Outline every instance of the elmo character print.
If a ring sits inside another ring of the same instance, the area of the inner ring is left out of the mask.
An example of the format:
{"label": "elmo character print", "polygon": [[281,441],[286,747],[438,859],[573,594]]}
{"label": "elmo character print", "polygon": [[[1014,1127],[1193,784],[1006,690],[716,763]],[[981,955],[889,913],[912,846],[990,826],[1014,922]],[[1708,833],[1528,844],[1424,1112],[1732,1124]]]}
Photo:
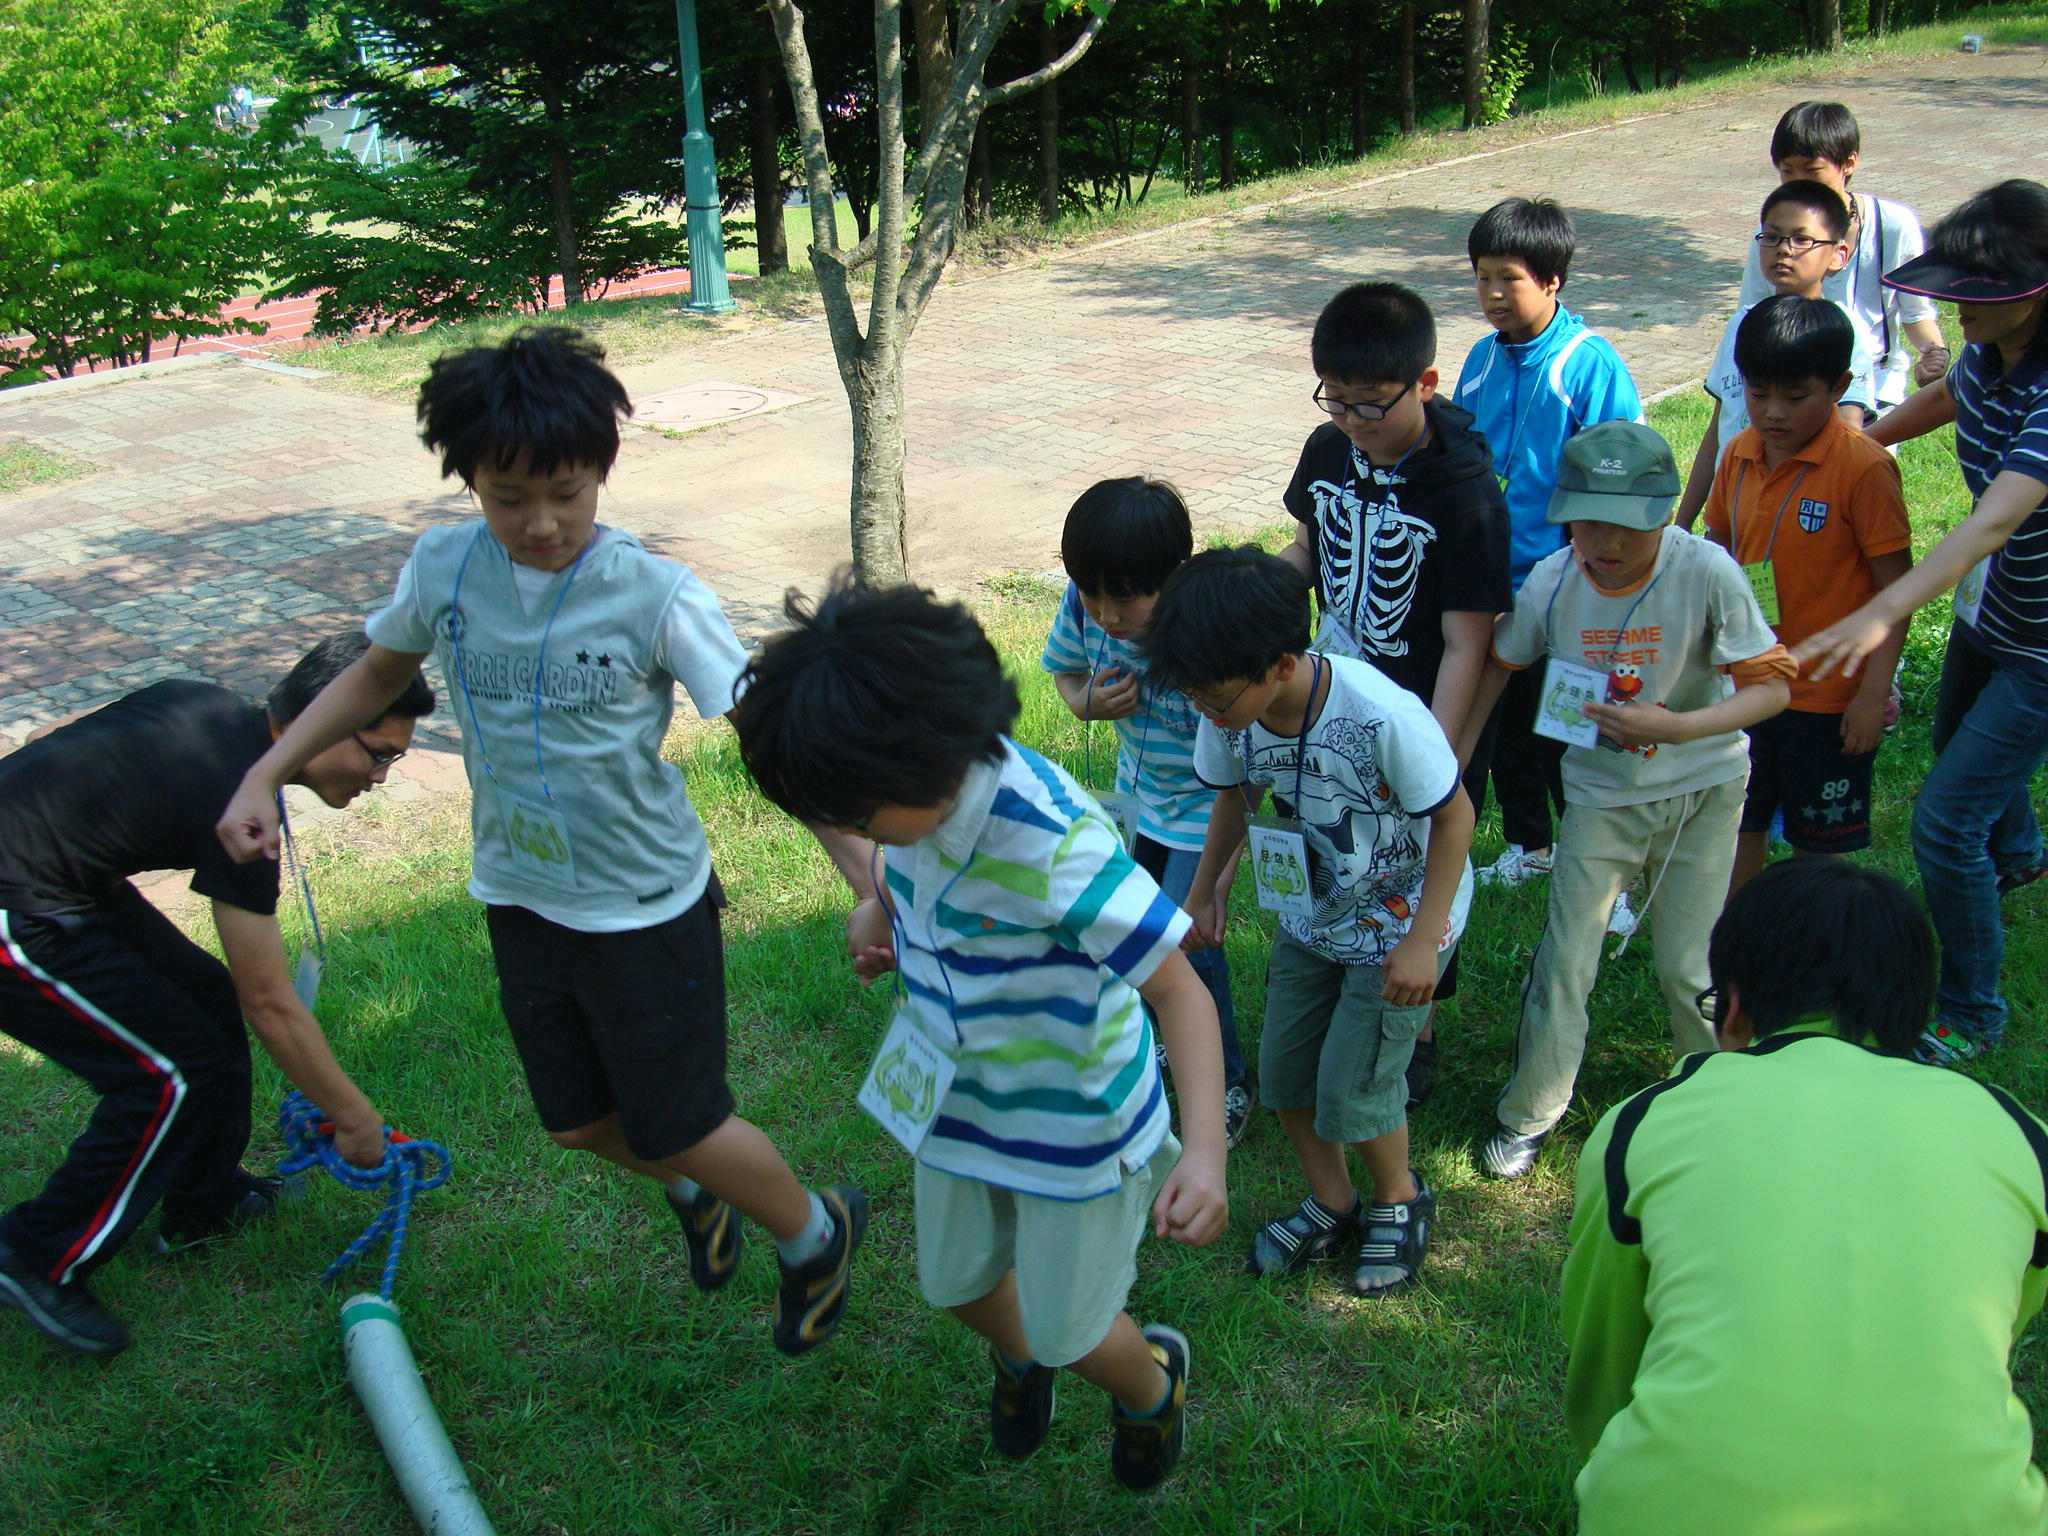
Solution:
{"label": "elmo character print", "polygon": [[[1607,675],[1606,702],[1613,705],[1630,705],[1636,703],[1643,689],[1641,667],[1631,664],[1613,667]],[[1655,743],[1625,747],[1603,734],[1599,739],[1599,746],[1612,751],[1625,751],[1637,754],[1646,761],[1656,755],[1658,747]]]}

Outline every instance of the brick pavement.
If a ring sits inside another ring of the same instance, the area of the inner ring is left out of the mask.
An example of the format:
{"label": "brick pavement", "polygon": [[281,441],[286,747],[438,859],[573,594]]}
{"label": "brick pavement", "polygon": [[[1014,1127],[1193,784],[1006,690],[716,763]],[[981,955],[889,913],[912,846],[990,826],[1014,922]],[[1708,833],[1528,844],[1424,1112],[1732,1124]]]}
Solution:
{"label": "brick pavement", "polygon": [[[1471,312],[1462,242],[1473,214],[1509,192],[1555,194],[1575,211],[1582,243],[1565,299],[1618,345],[1647,395],[1701,374],[1731,303],[1755,206],[1770,184],[1764,145],[1778,112],[1810,91],[1779,89],[1396,174],[1351,189],[1104,245],[1030,268],[943,286],[912,343],[906,396],[913,565],[922,578],[958,590],[989,571],[1054,566],[1060,519],[1076,491],[1101,476],[1147,471],[1176,480],[1207,530],[1269,524],[1302,438],[1313,425],[1306,334],[1320,303],[1342,282],[1375,275],[1412,282],[1438,307],[1446,384],[1481,327]],[[0,751],[39,723],[165,676],[208,676],[256,695],[312,636],[359,620],[383,597],[418,530],[464,512],[414,438],[409,409],[312,381],[228,363],[0,400],[0,441],[23,435],[101,466],[93,476],[0,500]],[[749,633],[769,625],[786,585],[817,586],[844,557],[850,428],[823,324],[802,322],[718,337],[621,371],[637,397],[719,379],[809,398],[686,436],[630,432],[603,515],[700,571]],[[1974,188],[2005,175],[2040,173],[2039,145],[2048,141],[2048,73],[2037,50],[1938,60],[1817,88],[1853,105],[1868,139],[1861,184],[1915,204],[1930,220]]]}

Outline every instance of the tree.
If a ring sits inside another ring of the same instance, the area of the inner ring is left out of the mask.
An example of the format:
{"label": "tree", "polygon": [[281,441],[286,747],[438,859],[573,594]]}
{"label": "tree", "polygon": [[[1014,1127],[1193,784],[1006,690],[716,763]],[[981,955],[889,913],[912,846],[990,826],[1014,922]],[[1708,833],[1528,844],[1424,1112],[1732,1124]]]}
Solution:
{"label": "tree", "polygon": [[0,372],[19,380],[73,373],[81,363],[146,361],[161,340],[261,329],[247,322],[222,322],[218,313],[300,238],[305,221],[295,202],[273,195],[303,156],[289,117],[236,125],[223,110],[232,85],[269,79],[274,65],[263,41],[267,7],[214,0],[7,0],[0,25],[0,335],[26,338],[0,349]]}
{"label": "tree", "polygon": [[[906,163],[902,0],[874,0],[874,114],[877,132],[875,222],[851,250],[843,250],[836,227],[834,168],[826,143],[825,115],[805,29],[805,14],[793,0],[767,0],[790,84],[809,191],[813,230],[811,259],[853,424],[852,551],[856,575],[874,583],[901,582],[908,576],[904,523],[903,359],[906,347],[943,271],[958,230],[974,134],[985,110],[1031,92],[1072,68],[1094,42],[1115,0],[1093,0],[1088,21],[1064,54],[1030,73],[993,88],[983,80],[990,53],[1021,0],[960,0],[950,75],[940,111],[925,125],[915,161]],[[851,284],[856,272],[873,274],[864,328]],[[911,206],[919,208],[915,232],[908,229]]]}
{"label": "tree", "polygon": [[1464,65],[1463,70],[1463,126],[1468,129],[1483,125],[1487,121],[1488,61],[1491,0],[1463,0]]}

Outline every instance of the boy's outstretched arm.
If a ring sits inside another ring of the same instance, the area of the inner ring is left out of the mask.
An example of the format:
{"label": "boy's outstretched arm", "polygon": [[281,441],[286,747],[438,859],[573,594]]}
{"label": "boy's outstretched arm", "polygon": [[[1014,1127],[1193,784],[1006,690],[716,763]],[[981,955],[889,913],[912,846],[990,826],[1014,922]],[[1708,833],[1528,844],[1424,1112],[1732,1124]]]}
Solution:
{"label": "boy's outstretched arm", "polygon": [[1155,1013],[1166,1050],[1179,1103],[1182,1156],[1154,1202],[1155,1234],[1199,1248],[1220,1237],[1228,1222],[1223,1070],[1220,1027],[1213,998],[1184,955],[1173,950],[1137,990]]}
{"label": "boy's outstretched arm", "polygon": [[1711,491],[1719,458],[1719,425],[1722,407],[1720,401],[1716,399],[1675,513],[1675,521],[1682,530],[1691,531]]}
{"label": "boy's outstretched arm", "polygon": [[[1884,739],[1884,716],[1889,703],[1892,682],[1909,629],[1909,620],[1903,619],[1893,625],[1884,642],[1871,655],[1858,691],[1842,716],[1841,731],[1844,752],[1855,756],[1875,751]],[[1909,574],[1913,564],[1910,550],[1900,550],[1888,554],[1871,556],[1868,561],[1873,578],[1880,592]]]}
{"label": "boy's outstretched arm", "polygon": [[426,654],[394,651],[373,642],[365,653],[334,678],[250,768],[216,824],[216,833],[231,858],[238,864],[278,855],[279,843],[278,793],[314,756],[381,719],[414,678]]}
{"label": "boy's outstretched arm", "polygon": [[1437,955],[1469,854],[1476,817],[1461,782],[1455,786],[1449,799],[1431,815],[1423,887],[1407,934],[1392,948],[1383,964],[1383,998],[1398,1007],[1417,1007],[1430,1002],[1438,981]]}
{"label": "boy's outstretched arm", "polygon": [[1790,702],[1790,685],[1785,677],[1775,676],[1739,685],[1732,695],[1710,706],[1691,711],[1674,711],[1655,705],[1584,704],[1582,714],[1598,722],[1602,733],[1627,749],[1648,744],[1674,744],[1737,731],[1782,712]]}
{"label": "boy's outstretched arm", "polygon": [[1931,432],[1956,420],[1956,405],[1945,377],[1937,382],[1916,391],[1898,406],[1865,427],[1865,435],[1887,447]]}
{"label": "boy's outstretched arm", "polygon": [[1193,922],[1181,946],[1190,951],[1222,944],[1226,911],[1219,893],[1225,871],[1231,868],[1246,840],[1247,817],[1249,813],[1248,786],[1242,785],[1221,788],[1215,798],[1208,823],[1203,851],[1184,904]]}

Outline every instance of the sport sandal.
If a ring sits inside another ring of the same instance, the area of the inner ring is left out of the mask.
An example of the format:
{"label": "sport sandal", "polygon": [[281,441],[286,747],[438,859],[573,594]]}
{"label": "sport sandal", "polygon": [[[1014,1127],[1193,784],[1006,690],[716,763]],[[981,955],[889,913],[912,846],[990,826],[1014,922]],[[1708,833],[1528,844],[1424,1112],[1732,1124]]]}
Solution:
{"label": "sport sandal", "polygon": [[1350,1289],[1360,1296],[1386,1296],[1406,1288],[1417,1279],[1427,1254],[1436,1205],[1436,1194],[1411,1171],[1418,1192],[1410,1201],[1395,1203],[1374,1202],[1368,1205],[1363,1221],[1364,1235]]}
{"label": "sport sandal", "polygon": [[1339,1214],[1329,1211],[1312,1197],[1306,1197],[1293,1213],[1270,1222],[1257,1233],[1246,1263],[1249,1274],[1267,1276],[1297,1272],[1325,1259],[1357,1236],[1362,1204],[1354,1204],[1353,1211]]}

